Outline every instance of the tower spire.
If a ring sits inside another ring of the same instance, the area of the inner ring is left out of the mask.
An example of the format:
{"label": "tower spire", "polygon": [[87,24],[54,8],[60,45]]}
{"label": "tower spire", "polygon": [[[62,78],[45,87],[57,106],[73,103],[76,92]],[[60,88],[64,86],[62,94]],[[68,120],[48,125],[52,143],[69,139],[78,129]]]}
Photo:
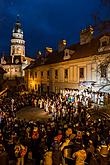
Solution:
{"label": "tower spire", "polygon": [[20,16],[21,15],[17,14],[17,22],[19,20]]}
{"label": "tower spire", "polygon": [[17,19],[14,27],[13,30],[11,42],[11,50],[10,54],[12,58],[12,63],[15,63],[15,60],[17,64],[18,62],[17,63],[18,59],[22,62],[22,60],[25,56],[25,42],[23,38],[23,32],[21,26],[21,24],[19,20],[19,15],[17,15]]}

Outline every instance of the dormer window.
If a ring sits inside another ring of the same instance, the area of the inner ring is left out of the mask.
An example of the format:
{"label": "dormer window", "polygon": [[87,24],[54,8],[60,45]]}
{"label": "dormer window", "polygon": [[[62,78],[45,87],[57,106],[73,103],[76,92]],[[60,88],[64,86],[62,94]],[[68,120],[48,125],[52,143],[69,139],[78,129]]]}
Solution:
{"label": "dormer window", "polygon": [[70,58],[69,51],[69,49],[65,49],[64,54],[64,55],[63,59],[66,60]]}
{"label": "dormer window", "polygon": [[99,40],[100,40],[100,46],[98,50],[98,52],[100,52],[110,50],[110,36],[104,36],[106,35],[102,36]]}
{"label": "dormer window", "polygon": [[67,53],[66,51],[65,56],[68,56],[68,52]]}
{"label": "dormer window", "polygon": [[64,55],[63,59],[66,60],[70,59],[72,55],[73,55],[75,51],[74,50],[66,49],[65,48]]}
{"label": "dormer window", "polygon": [[107,46],[107,41],[103,41],[102,44],[102,46]]}

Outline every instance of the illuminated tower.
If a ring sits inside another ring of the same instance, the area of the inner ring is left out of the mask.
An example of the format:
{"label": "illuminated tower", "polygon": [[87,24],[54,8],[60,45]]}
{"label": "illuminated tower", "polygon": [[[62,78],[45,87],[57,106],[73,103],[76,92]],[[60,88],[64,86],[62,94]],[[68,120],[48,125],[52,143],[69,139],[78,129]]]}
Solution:
{"label": "illuminated tower", "polygon": [[23,63],[23,62],[25,58],[25,42],[23,38],[23,32],[21,26],[21,24],[18,18],[17,19],[17,20],[13,29],[11,43],[11,50],[10,55],[12,58],[12,63],[17,63],[15,64]]}

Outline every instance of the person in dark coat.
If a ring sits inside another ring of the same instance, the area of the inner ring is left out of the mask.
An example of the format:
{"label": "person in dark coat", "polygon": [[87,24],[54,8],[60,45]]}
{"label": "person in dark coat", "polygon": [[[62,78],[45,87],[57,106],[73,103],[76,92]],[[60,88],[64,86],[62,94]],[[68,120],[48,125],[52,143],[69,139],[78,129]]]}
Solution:
{"label": "person in dark coat", "polygon": [[0,145],[0,165],[9,165],[9,161],[7,151],[6,153],[5,149],[1,143]]}
{"label": "person in dark coat", "polygon": [[62,160],[62,156],[60,148],[60,145],[56,136],[54,139],[54,141],[52,145],[52,165],[60,165]]}
{"label": "person in dark coat", "polygon": [[107,145],[105,144],[103,145],[100,147],[99,146],[98,152],[98,156],[97,160],[99,164],[100,165],[109,165],[108,161],[109,163],[109,157],[108,153],[109,155],[109,150]]}
{"label": "person in dark coat", "polygon": [[33,133],[35,134],[32,135],[31,146],[32,155],[33,163],[35,165],[40,165],[40,139],[38,131],[38,128],[34,128]]}

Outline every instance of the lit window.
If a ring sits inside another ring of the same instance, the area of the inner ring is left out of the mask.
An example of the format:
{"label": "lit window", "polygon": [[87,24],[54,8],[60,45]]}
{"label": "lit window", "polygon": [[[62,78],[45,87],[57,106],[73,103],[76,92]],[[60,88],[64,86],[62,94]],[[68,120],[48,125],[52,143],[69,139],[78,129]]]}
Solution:
{"label": "lit window", "polygon": [[79,76],[80,78],[84,78],[84,68],[80,68],[79,71]]}
{"label": "lit window", "polygon": [[65,69],[64,76],[66,80],[68,77],[68,69]]}
{"label": "lit window", "polygon": [[55,70],[55,79],[58,79],[58,70]]}

